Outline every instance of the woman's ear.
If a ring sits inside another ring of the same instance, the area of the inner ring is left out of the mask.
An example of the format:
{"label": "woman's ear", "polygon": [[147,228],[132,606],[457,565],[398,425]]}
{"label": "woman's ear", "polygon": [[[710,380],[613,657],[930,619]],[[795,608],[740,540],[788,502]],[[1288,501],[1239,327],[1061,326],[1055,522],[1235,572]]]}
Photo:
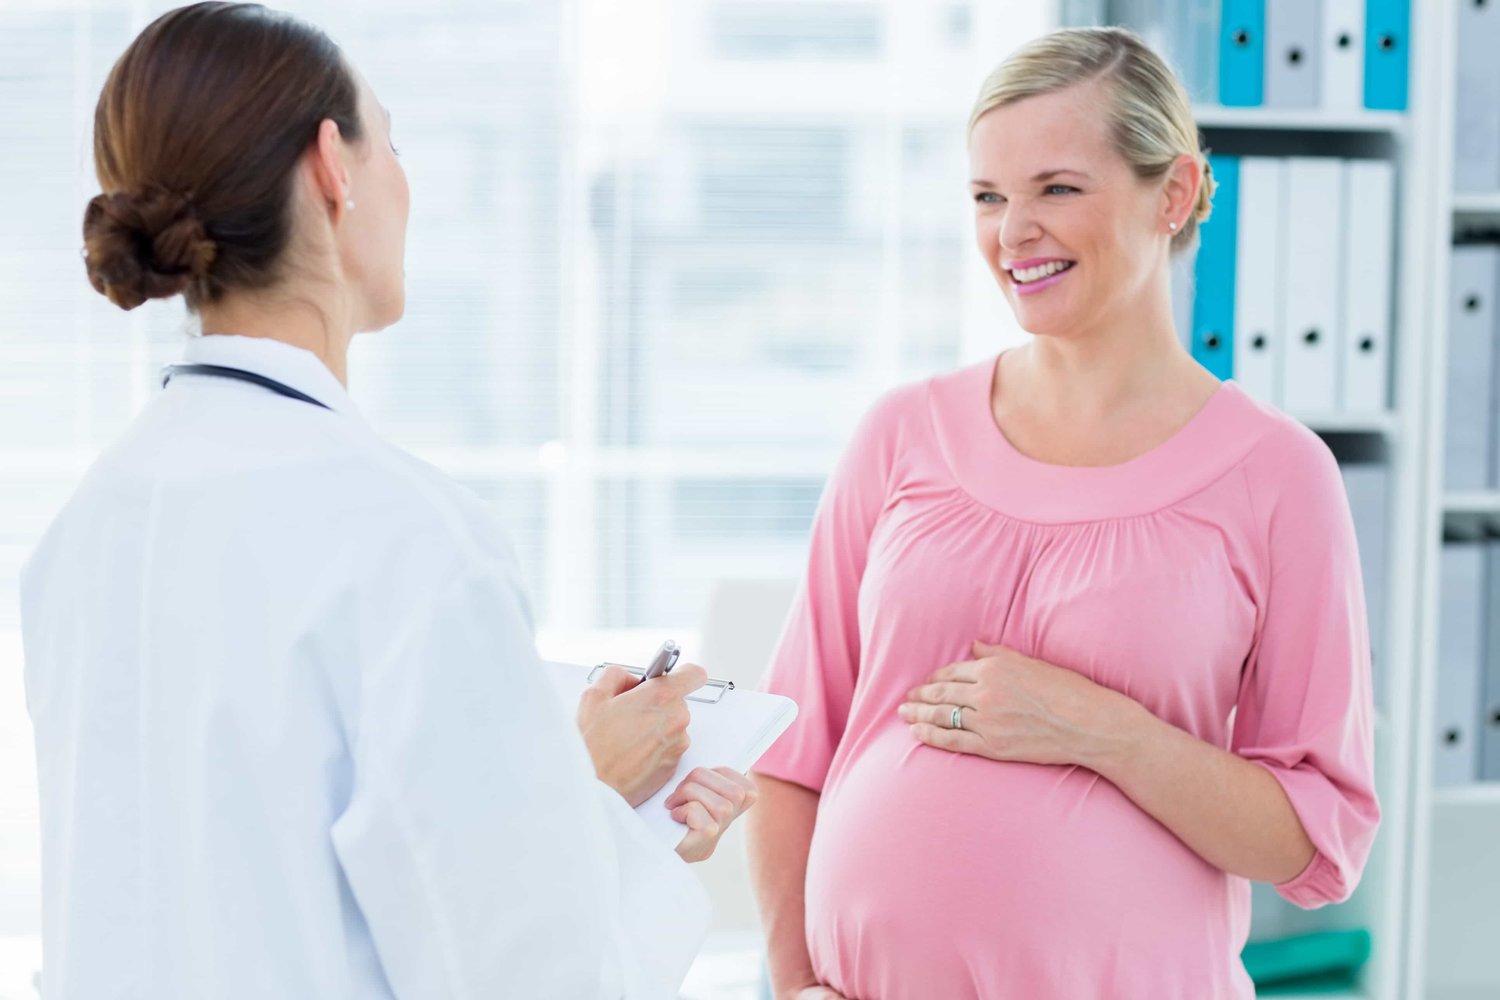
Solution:
{"label": "woman's ear", "polygon": [[337,224],[346,210],[346,202],[352,200],[352,193],[349,189],[349,173],[344,163],[345,144],[341,136],[338,124],[329,118],[320,123],[315,143],[309,151],[311,173],[315,191],[329,208],[333,221]]}
{"label": "woman's ear", "polygon": [[1162,225],[1165,230],[1170,223],[1175,223],[1175,231],[1181,231],[1196,209],[1198,192],[1203,181],[1200,157],[1185,154],[1177,157],[1170,166],[1163,189],[1163,213]]}

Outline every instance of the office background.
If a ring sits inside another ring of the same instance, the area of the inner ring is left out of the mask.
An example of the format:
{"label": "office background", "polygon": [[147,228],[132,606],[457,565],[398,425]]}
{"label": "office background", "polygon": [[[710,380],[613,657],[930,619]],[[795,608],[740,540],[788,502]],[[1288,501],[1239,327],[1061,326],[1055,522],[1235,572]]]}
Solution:
{"label": "office background", "polygon": [[[881,389],[989,354],[1022,338],[973,247],[963,128],[980,78],[1014,46],[1058,23],[1129,23],[1170,56],[1189,84],[1224,187],[1198,253],[1177,267],[1178,325],[1187,345],[1212,370],[1285,407],[1328,439],[1344,467],[1366,567],[1379,708],[1377,751],[1386,821],[1364,884],[1352,902],[1309,915],[1257,891],[1254,937],[1336,933],[1354,973],[1329,988],[1342,998],[1500,998],[1500,784],[1485,708],[1500,695],[1500,490],[1495,299],[1500,289],[1500,5],[1471,0],[635,0],[284,0],[339,40],[387,105],[412,188],[407,317],[394,329],[356,341],[349,374],[354,395],[377,428],[473,488],[509,527],[533,592],[544,653],[579,659],[643,655],[669,633],[718,673],[752,680],[773,637],[824,476],[855,419]],[[85,468],[148,398],[190,329],[179,305],[150,304],[126,316],[88,289],[78,251],[82,207],[96,190],[90,148],[93,103],[111,64],[142,25],[174,4],[143,0],[0,0],[0,321],[0,998],[31,997],[38,901],[35,792],[13,583],[22,558]],[[720,904],[714,939],[684,995],[720,999],[755,996],[756,938],[737,834],[704,872]]]}

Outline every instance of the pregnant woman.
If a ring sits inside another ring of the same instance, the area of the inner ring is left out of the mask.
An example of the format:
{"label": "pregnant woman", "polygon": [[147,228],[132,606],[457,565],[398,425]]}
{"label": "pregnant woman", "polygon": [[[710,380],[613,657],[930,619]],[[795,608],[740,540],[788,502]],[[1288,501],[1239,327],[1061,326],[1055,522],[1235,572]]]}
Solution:
{"label": "pregnant woman", "polygon": [[762,806],[751,827],[751,850],[777,998],[879,1000],[1200,1000],[1254,996],[1239,957],[1250,922],[1250,880],[1272,883],[1287,900],[1308,908],[1345,899],[1357,884],[1380,818],[1373,788],[1368,633],[1352,524],[1334,457],[1306,428],[1203,370],[1181,347],[1172,320],[1168,265],[1208,215],[1213,186],[1181,83],[1136,36],[1115,28],[1056,31],[1020,50],[987,79],[969,122],[972,192],[979,249],[1031,340],[981,364],[892,391],[866,416],[830,480],[813,526],[809,566],[765,686],[800,702],[800,719],[757,765]]}

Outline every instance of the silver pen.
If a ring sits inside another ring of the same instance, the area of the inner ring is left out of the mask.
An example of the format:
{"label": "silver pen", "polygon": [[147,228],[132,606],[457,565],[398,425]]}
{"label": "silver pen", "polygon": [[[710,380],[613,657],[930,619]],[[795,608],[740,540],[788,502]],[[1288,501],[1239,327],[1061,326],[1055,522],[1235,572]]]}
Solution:
{"label": "silver pen", "polygon": [[662,643],[655,655],[646,668],[642,678],[642,682],[664,675],[670,672],[680,657],[680,649],[675,641],[668,639]]}

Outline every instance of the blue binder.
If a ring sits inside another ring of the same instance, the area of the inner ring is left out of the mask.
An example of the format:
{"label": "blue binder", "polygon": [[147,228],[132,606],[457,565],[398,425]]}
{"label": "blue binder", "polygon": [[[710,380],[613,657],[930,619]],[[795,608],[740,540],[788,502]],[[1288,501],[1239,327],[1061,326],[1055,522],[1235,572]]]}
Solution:
{"label": "blue binder", "polygon": [[1410,0],[1366,0],[1366,16],[1364,78],[1364,103],[1368,109],[1402,111],[1407,109],[1410,41]]}
{"label": "blue binder", "polygon": [[1209,162],[1217,187],[1213,197],[1213,212],[1201,228],[1200,243],[1195,266],[1195,289],[1191,346],[1192,356],[1209,371],[1221,380],[1233,378],[1235,298],[1240,162],[1238,157],[1210,155]]}
{"label": "blue binder", "polygon": [[1223,106],[1260,106],[1264,99],[1265,51],[1265,0],[1224,0],[1221,13],[1219,59],[1219,100]]}

